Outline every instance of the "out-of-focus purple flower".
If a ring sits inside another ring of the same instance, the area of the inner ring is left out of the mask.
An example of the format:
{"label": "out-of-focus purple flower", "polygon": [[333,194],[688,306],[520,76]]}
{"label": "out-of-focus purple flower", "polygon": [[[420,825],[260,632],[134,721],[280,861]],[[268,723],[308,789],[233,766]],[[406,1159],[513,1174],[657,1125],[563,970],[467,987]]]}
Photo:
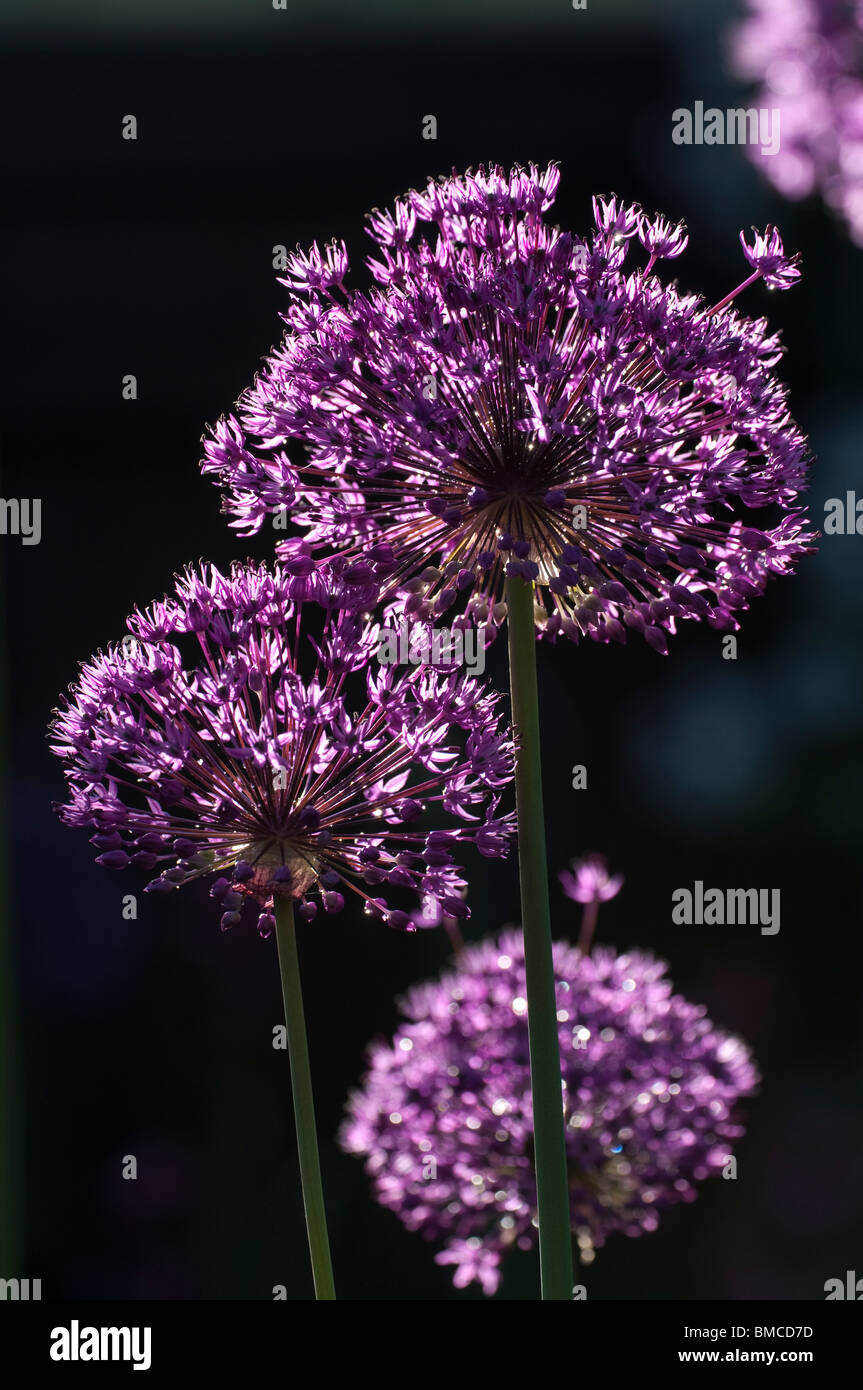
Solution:
{"label": "out-of-focus purple flower", "polygon": [[[437,1262],[455,1264],[457,1286],[479,1279],[486,1294],[497,1288],[500,1260],[509,1247],[532,1248],[536,1240],[536,1206],[525,979],[522,934],[508,931],[498,939],[465,949],[456,971],[412,990],[402,1005],[408,1019],[390,1043],[373,1045],[363,1086],[351,1095],[340,1139],[345,1150],[364,1157],[379,1202],[395,1211],[407,1227],[444,1246]],[[715,1028],[701,1008],[672,993],[663,963],[642,952],[621,954],[599,947],[591,957],[558,942],[554,953],[572,1224],[584,1264],[613,1231],[633,1236],[656,1229],[663,1208],[696,1198],[696,1183],[720,1172],[742,1130],[734,1112],[738,1098],[752,1091],[759,1078],[746,1045]]]}
{"label": "out-of-focus purple flower", "polygon": [[732,62],[738,77],[760,84],[754,100],[758,107],[779,111],[779,149],[770,150],[756,142],[748,145],[749,157],[783,195],[795,200],[819,190],[828,205],[844,219],[854,243],[863,246],[863,9],[857,0],[748,0],[749,16],[731,31]]}
{"label": "out-of-focus purple flower", "polygon": [[495,1293],[500,1282],[499,1255],[495,1251],[484,1246],[473,1237],[467,1240],[455,1241],[436,1257],[436,1263],[443,1265],[451,1264],[457,1267],[452,1279],[455,1287],[464,1288],[473,1282],[479,1282],[484,1293],[489,1296]]}
{"label": "out-of-focus purple flower", "polygon": [[582,904],[599,903],[611,900],[619,893],[625,878],[621,873],[610,877],[604,856],[597,854],[589,854],[580,859],[571,861],[569,870],[560,871],[558,877],[564,892],[571,899]]}
{"label": "out-of-focus purple flower", "polygon": [[[504,577],[519,576],[535,583],[537,630],[549,637],[622,641],[631,629],[662,653],[679,619],[702,619],[725,631],[772,574],[787,573],[811,541],[798,500],[808,474],[805,441],[788,413],[785,390],[773,372],[783,350],[763,319],[744,318],[729,304],[742,287],[760,277],[782,289],[795,277],[794,260],[774,244],[747,252],[756,272],[715,306],[661,282],[655,266],[685,250],[686,230],[612,197],[594,199],[595,230],[584,241],[545,223],[560,177],[553,164],[544,170],[494,167],[440,179],[371,215],[370,231],[380,250],[368,263],[379,287],[367,292],[344,288],[344,247],[293,258],[283,281],[289,292],[286,335],[232,415],[222,419],[206,436],[203,469],[225,491],[224,508],[244,535],[290,521],[305,533],[277,547],[366,567],[384,602],[420,620],[451,619],[479,624],[490,642],[505,619]],[[627,269],[625,261],[640,240],[647,262]],[[777,522],[757,514],[775,506],[787,514]]]}
{"label": "out-of-focus purple flower", "polygon": [[[131,864],[156,874],[146,889],[167,892],[203,875],[219,874],[211,888],[225,930],[239,923],[243,903],[257,903],[261,934],[272,932],[274,896],[297,899],[301,918],[342,910],[345,889],[363,899],[366,912],[407,930],[470,914],[464,900],[466,885],[452,853],[461,842],[474,843],[486,857],[506,854],[512,816],[496,814],[501,792],[512,777],[512,744],[497,714],[498,697],[475,676],[426,668],[401,670],[372,661],[378,633],[358,615],[330,608],[316,636],[301,633],[301,604],[307,581],[286,569],[235,565],[227,576],[208,565],[179,577],[175,594],[128,619],[129,637],[87,662],[52,726],[52,750],[64,760],[71,800],[57,808],[64,823],[92,827],[100,863],[119,870]],[[419,896],[422,910],[391,908],[380,892],[397,889]],[[423,813],[442,809],[457,822],[451,829],[418,829]]]}

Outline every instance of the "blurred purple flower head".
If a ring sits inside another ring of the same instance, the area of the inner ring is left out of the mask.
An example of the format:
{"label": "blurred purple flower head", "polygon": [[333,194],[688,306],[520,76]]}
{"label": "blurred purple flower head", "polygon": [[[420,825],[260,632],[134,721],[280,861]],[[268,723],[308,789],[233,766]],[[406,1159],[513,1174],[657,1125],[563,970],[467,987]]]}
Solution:
{"label": "blurred purple flower head", "polygon": [[[408,1019],[389,1044],[374,1044],[362,1087],[351,1095],[340,1139],[345,1150],[364,1157],[378,1199],[410,1228],[443,1245],[436,1261],[454,1265],[457,1287],[478,1279],[488,1295],[499,1285],[501,1258],[512,1245],[526,1250],[536,1245],[536,1207],[524,960],[521,933],[510,932],[465,950],[456,971],[412,990],[401,1006]],[[663,963],[640,951],[619,955],[604,947],[589,956],[558,942],[554,954],[573,1230],[584,1264],[613,1231],[633,1236],[656,1229],[663,1208],[696,1198],[696,1183],[720,1172],[742,1130],[733,1111],[739,1097],[751,1092],[759,1078],[746,1045],[715,1028],[703,1009],[674,994]]]}
{"label": "blurred purple flower head", "polygon": [[[278,553],[305,561],[329,555],[363,568],[386,602],[421,620],[441,617],[479,624],[490,642],[505,619],[504,579],[514,574],[535,583],[537,629],[545,636],[623,641],[630,628],[663,653],[678,618],[703,619],[724,631],[773,574],[788,573],[811,539],[798,504],[808,471],[805,441],[788,413],[785,390],[772,371],[784,351],[764,320],[744,318],[728,305],[754,277],[783,289],[799,273],[776,235],[746,254],[756,273],[715,306],[660,281],[656,264],[685,250],[686,230],[611,197],[594,199],[595,230],[584,241],[545,223],[560,179],[556,166],[507,171],[498,166],[440,179],[369,218],[378,254],[367,263],[379,287],[366,292],[346,288],[347,258],[343,245],[296,253],[287,264],[287,331],[236,409],[206,435],[203,469],[225,491],[224,508],[244,535],[291,521],[305,534],[282,540]],[[785,515],[777,521],[751,514],[777,506]],[[641,264],[625,269],[635,244],[643,249]]]}
{"label": "blurred purple flower head", "polygon": [[570,861],[570,870],[559,871],[558,877],[564,892],[570,899],[583,904],[598,903],[611,900],[619,893],[624,881],[623,874],[609,876],[605,857],[595,853]]}
{"label": "blurred purple flower head", "polygon": [[758,106],[779,110],[781,137],[778,151],[766,154],[758,144],[748,145],[749,157],[783,195],[796,200],[817,190],[846,223],[853,242],[863,247],[863,7],[855,0],[748,0],[749,16],[731,31],[732,62],[738,77],[760,84],[754,100]]}
{"label": "blurred purple flower head", "polygon": [[[167,892],[203,875],[218,874],[210,893],[220,906],[223,929],[237,925],[244,902],[258,904],[260,933],[272,932],[275,895],[297,899],[301,918],[342,910],[346,888],[364,900],[365,911],[395,927],[436,926],[443,916],[467,917],[466,885],[452,852],[465,841],[490,858],[506,854],[512,816],[497,814],[500,796],[512,776],[512,744],[497,715],[498,698],[477,678],[460,671],[405,670],[372,662],[376,635],[360,615],[329,609],[315,637],[301,632],[301,605],[311,586],[280,568],[235,565],[226,576],[210,565],[188,570],[177,581],[175,594],[128,619],[129,637],[87,662],[52,725],[52,750],[63,759],[71,800],[57,808],[65,824],[91,826],[100,864],[119,869],[131,864],[156,873],[146,890]],[[379,893],[386,888],[420,896],[421,912],[391,908]],[[423,814],[442,810],[457,821],[451,829],[418,829]]]}

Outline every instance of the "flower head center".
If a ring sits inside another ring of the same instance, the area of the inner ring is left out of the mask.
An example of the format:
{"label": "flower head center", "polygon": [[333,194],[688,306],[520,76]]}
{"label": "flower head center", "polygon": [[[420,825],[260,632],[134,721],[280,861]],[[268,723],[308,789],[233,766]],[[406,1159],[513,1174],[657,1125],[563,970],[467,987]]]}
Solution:
{"label": "flower head center", "polygon": [[246,892],[261,902],[269,901],[274,895],[299,899],[309,892],[319,877],[321,866],[309,843],[302,843],[292,840],[271,840],[251,844],[245,854],[253,869],[252,875],[243,886]]}

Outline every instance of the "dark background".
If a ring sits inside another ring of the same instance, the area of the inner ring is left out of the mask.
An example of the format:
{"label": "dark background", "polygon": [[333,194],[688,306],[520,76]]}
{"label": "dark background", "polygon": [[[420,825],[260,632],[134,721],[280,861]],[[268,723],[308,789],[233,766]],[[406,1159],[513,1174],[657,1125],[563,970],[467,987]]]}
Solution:
{"label": "dark background", "polygon": [[[84,833],[63,829],[50,811],[63,783],[44,737],[51,710],[82,658],[122,634],[129,607],[160,596],[186,561],[267,554],[267,539],[241,543],[220,519],[218,492],[197,474],[202,427],[229,408],[280,331],[272,246],[345,238],[356,284],[366,283],[363,213],[433,175],[481,161],[562,161],[555,221],[586,232],[592,193],[614,191],[690,224],[691,246],[669,274],[717,299],[745,277],[737,229],[774,220],[804,258],[805,280],[788,295],[748,290],[742,308],[783,328],[794,407],[816,455],[812,517],[860,481],[859,329],[863,260],[820,204],[783,205],[734,148],[679,148],[670,141],[673,108],[746,103],[723,69],[724,5],[533,2],[453,4],[239,4],[57,4],[7,10],[0,61],[0,121],[5,149],[2,495],[42,497],[42,544],[0,537],[5,573],[9,872],[7,1033],[15,1040],[2,1125],[14,1165],[2,1274],[43,1278],[43,1297],[268,1299],[277,1283],[293,1298],[310,1297],[286,1058],[270,1044],[281,1010],[274,944],[260,942],[251,923],[225,936],[202,886],[167,898],[143,895],[144,877],[99,869]],[[863,1266],[860,1233],[861,743],[859,721],[863,539],[833,536],[744,616],[737,662],[723,661],[719,634],[688,624],[663,659],[644,646],[540,649],[550,871],[586,850],[605,851],[626,888],[600,915],[600,941],[651,948],[669,961],[675,986],[752,1044],[765,1081],[750,1103],[737,1181],[707,1183],[696,1204],[666,1213],[655,1236],[611,1239],[585,1276],[590,1298],[823,1298],[824,1280]],[[393,1030],[397,994],[448,960],[444,933],[400,936],[347,913],[306,930],[301,945],[337,1285],[341,1298],[462,1299],[424,1241],[373,1202],[360,1163],[339,1152],[333,1139],[369,1039]],[[770,938],[753,927],[673,927],[670,893],[701,878],[708,886],[782,888],[782,931]],[[471,938],[518,920],[516,863],[475,860]],[[537,1257],[514,1254],[506,1264],[501,1299],[535,1297]],[[556,932],[574,937],[579,913],[553,886]],[[588,765],[588,791],[571,790],[572,764]],[[121,897],[138,893],[138,921],[122,920]],[[138,141],[121,140],[122,116],[137,115]],[[124,374],[137,375],[139,400],[121,400]],[[121,1180],[125,1154],[138,1156],[138,1181]],[[422,140],[422,117],[437,115],[438,141]],[[502,685],[502,646],[489,665]]]}

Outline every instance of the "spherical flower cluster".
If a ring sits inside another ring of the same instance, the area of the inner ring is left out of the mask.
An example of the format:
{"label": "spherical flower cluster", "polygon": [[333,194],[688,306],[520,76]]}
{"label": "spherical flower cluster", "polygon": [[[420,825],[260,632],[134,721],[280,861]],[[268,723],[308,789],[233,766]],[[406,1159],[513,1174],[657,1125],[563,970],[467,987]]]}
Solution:
{"label": "spherical flower cluster", "polygon": [[[352,1095],[341,1139],[344,1149],[364,1157],[379,1202],[395,1211],[406,1226],[443,1245],[436,1261],[456,1265],[454,1281],[460,1288],[477,1279],[489,1295],[499,1284],[501,1259],[509,1247],[531,1248],[536,1242],[536,1206],[524,959],[521,933],[507,932],[499,939],[466,949],[453,972],[413,990],[402,1004],[408,1019],[389,1044],[375,1044],[362,1088]],[[584,1263],[613,1231],[633,1236],[655,1229],[662,1209],[696,1197],[695,1183],[720,1172],[741,1130],[733,1106],[758,1080],[747,1046],[715,1028],[701,1008],[674,994],[663,964],[641,951],[618,955],[601,947],[591,957],[557,942],[554,953],[572,1225]]]}
{"label": "spherical flower cluster", "polygon": [[754,100],[758,107],[778,111],[780,137],[778,150],[765,149],[760,142],[748,143],[749,157],[783,195],[796,200],[818,190],[829,206],[843,218],[854,242],[863,247],[863,10],[857,0],[749,0],[750,15],[732,31],[732,60],[738,76],[761,84]]}
{"label": "spherical flower cluster", "polygon": [[[211,889],[225,929],[238,924],[243,903],[257,904],[261,934],[272,932],[274,896],[294,898],[302,918],[342,910],[346,888],[363,900],[366,912],[408,930],[468,914],[465,883],[452,851],[469,841],[486,857],[506,854],[512,815],[497,815],[499,798],[512,776],[512,744],[497,714],[498,696],[464,671],[401,670],[374,662],[376,634],[360,616],[340,610],[325,611],[317,636],[301,633],[301,605],[321,576],[308,582],[281,569],[235,565],[227,576],[211,565],[189,570],[177,581],[175,594],[128,619],[129,636],[86,664],[52,726],[53,751],[65,761],[70,800],[57,809],[66,824],[93,827],[99,863],[118,869],[131,865],[156,873],[147,890],[168,892],[204,874],[219,874]],[[442,810],[455,819],[454,828],[419,829],[425,815]],[[406,890],[415,910],[389,907],[380,890]]]}
{"label": "spherical flower cluster", "polygon": [[[546,223],[560,177],[553,164],[544,170],[494,167],[434,181],[369,217],[379,254],[367,262],[378,286],[366,292],[344,287],[349,262],[343,244],[291,256],[282,283],[288,287],[287,332],[236,411],[209,430],[202,469],[225,491],[224,508],[245,535],[269,522],[301,529],[278,547],[288,564],[334,555],[409,616],[480,623],[489,642],[505,619],[505,579],[516,575],[535,584],[537,630],[545,636],[623,641],[631,628],[662,652],[679,619],[701,619],[726,630],[773,574],[788,573],[811,539],[798,506],[807,471],[806,443],[788,413],[785,390],[772,371],[784,350],[763,319],[743,318],[730,304],[741,288],[761,277],[769,288],[786,289],[800,274],[774,230],[743,248],[753,274],[715,306],[660,280],[656,265],[684,252],[686,230],[611,197],[594,199],[595,231],[583,241]],[[636,243],[643,260],[626,268]]]}

